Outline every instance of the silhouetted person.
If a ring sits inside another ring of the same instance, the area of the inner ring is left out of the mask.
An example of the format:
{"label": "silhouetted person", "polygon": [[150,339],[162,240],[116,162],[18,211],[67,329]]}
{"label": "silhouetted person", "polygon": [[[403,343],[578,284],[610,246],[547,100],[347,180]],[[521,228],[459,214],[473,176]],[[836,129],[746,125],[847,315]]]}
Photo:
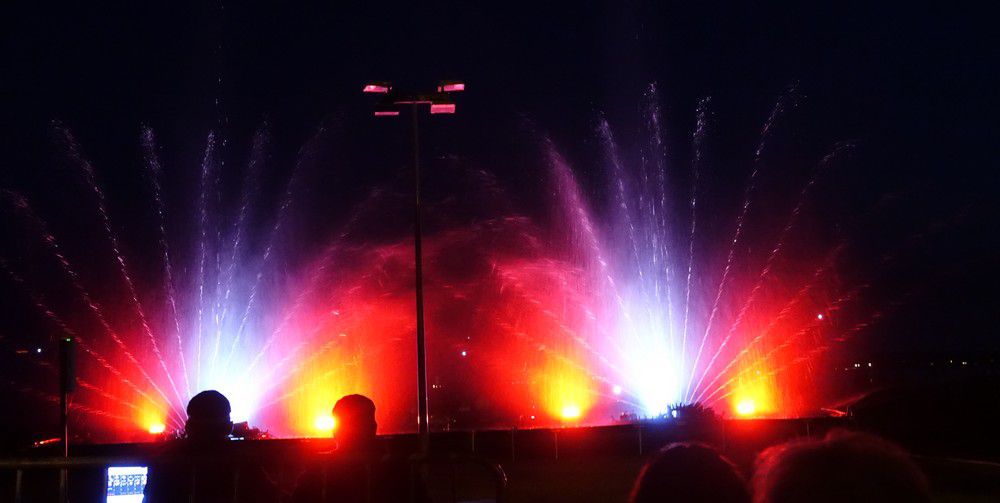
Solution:
{"label": "silhouetted person", "polygon": [[794,441],[767,449],[758,458],[756,471],[753,478],[754,500],[761,503],[826,502],[930,502],[927,485],[922,473],[905,452],[880,438],[867,434],[835,430],[821,440],[813,439]]}
{"label": "silhouetted person", "polygon": [[335,438],[339,446],[316,466],[306,471],[300,479],[291,499],[292,503],[333,502],[354,502],[403,503],[411,501],[411,487],[417,488],[413,493],[417,495],[412,501],[422,502],[427,500],[423,484],[418,482],[407,460],[388,455],[376,438],[375,402],[364,396],[355,394],[342,397],[334,406],[332,412],[335,422]]}
{"label": "silhouetted person", "polygon": [[377,423],[375,417],[376,406],[372,400],[362,395],[354,394],[342,397],[334,406],[332,412],[336,425],[335,436],[339,452],[362,453],[373,453],[381,451],[376,436],[377,430]]}
{"label": "silhouetted person", "polygon": [[734,465],[711,448],[700,444],[674,443],[660,450],[643,468],[638,478],[630,499],[631,503],[647,503],[675,501],[679,502],[734,503],[750,503],[750,495],[745,481]]}
{"label": "silhouetted person", "polygon": [[219,503],[234,502],[238,503],[275,502],[279,500],[280,495],[259,465],[248,462],[236,452],[229,438],[233,425],[230,419],[231,408],[228,399],[217,391],[209,390],[198,393],[188,403],[184,438],[167,444],[159,459],[150,468],[145,494],[145,503],[206,502]]}

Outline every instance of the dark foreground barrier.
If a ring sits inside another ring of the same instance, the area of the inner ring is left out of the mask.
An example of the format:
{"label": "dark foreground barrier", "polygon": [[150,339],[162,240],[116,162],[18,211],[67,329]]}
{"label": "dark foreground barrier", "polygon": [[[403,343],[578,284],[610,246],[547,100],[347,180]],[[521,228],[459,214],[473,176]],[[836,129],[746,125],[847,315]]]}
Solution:
{"label": "dark foreground barrier", "polygon": [[[419,474],[432,501],[470,502],[563,500],[590,501],[616,501],[624,499],[645,457],[673,441],[700,441],[714,446],[750,474],[755,456],[764,448],[802,436],[822,437],[832,428],[865,429],[850,418],[781,419],[728,420],[702,423],[674,421],[577,428],[432,432],[430,458],[411,458],[419,443],[416,435],[387,435],[379,437],[385,451],[410,462],[408,471]],[[57,445],[23,451],[17,459],[0,460],[0,502],[60,502],[61,473],[64,468],[72,503],[96,501],[125,502],[129,499],[108,500],[108,467],[118,467],[112,494],[128,495],[141,475],[127,467],[147,467],[168,444],[164,443],[73,445],[70,459],[53,457],[62,449]],[[946,495],[1000,495],[1000,461],[970,460],[960,452],[923,449],[922,441],[903,446],[923,456],[916,456],[935,489]],[[303,471],[336,447],[331,439],[278,439],[232,442],[242,460],[259,462],[285,494],[291,493]],[[514,477],[508,486],[505,471],[495,462],[501,462]]]}
{"label": "dark foreground barrier", "polygon": [[[411,468],[417,469],[434,501],[499,501],[503,499],[506,477],[497,462],[509,463],[612,459],[640,459],[674,441],[700,441],[717,447],[739,463],[749,466],[755,454],[762,448],[797,437],[823,434],[831,428],[846,425],[846,420],[831,418],[769,419],[700,422],[673,421],[576,428],[434,432],[431,436],[431,458],[411,457],[418,449],[418,438],[411,434],[379,436],[386,451],[411,462]],[[108,490],[126,493],[142,473],[127,467],[148,467],[153,461],[160,460],[163,443],[72,446],[73,458],[54,457],[55,451],[31,450],[18,459],[0,460],[0,501],[61,501],[66,487],[75,501],[107,501]],[[286,494],[291,492],[304,470],[320,456],[334,448],[333,440],[328,439],[281,439],[233,442],[232,446],[243,462],[253,461],[264,468],[277,486]],[[109,481],[122,485],[109,488]],[[120,468],[111,474],[107,467]],[[9,495],[22,494],[19,500]]]}
{"label": "dark foreground barrier", "polygon": [[[674,442],[703,442],[714,446],[722,451],[755,453],[768,446],[799,437],[823,435],[832,428],[849,426],[849,420],[841,418],[803,418],[791,419],[724,420],[712,422],[685,422],[679,421],[649,422],[592,427],[435,432],[431,436],[432,452],[461,452],[501,461],[577,459],[604,456],[644,456]],[[385,436],[392,450],[406,450],[416,444],[413,435]]]}
{"label": "dark foreground barrier", "polygon": [[[138,501],[146,482],[149,466],[179,468],[193,481],[204,467],[211,467],[206,471],[217,477],[221,471],[229,480],[221,481],[224,486],[232,488],[231,497],[226,500],[212,498],[212,502],[241,501],[241,477],[257,476],[257,472],[248,470],[249,466],[279,469],[272,472],[276,476],[277,502],[290,493],[297,477],[311,461],[323,462],[317,457],[281,459],[262,454],[263,450],[250,447],[235,464],[232,456],[217,459],[213,456],[184,457],[136,456],[27,457],[0,460],[0,473],[4,478],[0,501],[17,503],[66,502],[120,502]],[[480,501],[503,502],[508,478],[500,465],[475,456],[451,453],[410,456],[405,462],[409,469],[409,500],[417,502],[429,496],[432,501]],[[191,501],[202,501],[197,493],[197,484],[192,483]],[[367,487],[372,491],[372,480],[359,481],[359,487]],[[349,466],[354,460],[339,459],[340,466]],[[371,474],[371,465],[360,472]],[[359,460],[358,465],[365,465],[369,460]]]}

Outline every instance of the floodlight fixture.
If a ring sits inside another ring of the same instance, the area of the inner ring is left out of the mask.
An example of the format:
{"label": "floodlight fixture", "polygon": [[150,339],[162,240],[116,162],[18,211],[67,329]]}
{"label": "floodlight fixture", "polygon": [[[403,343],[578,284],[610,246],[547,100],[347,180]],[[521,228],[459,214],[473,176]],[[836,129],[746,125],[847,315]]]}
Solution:
{"label": "floodlight fixture", "polygon": [[400,111],[397,107],[390,103],[381,103],[376,105],[374,111],[374,115],[378,117],[387,116],[398,116],[400,113]]}
{"label": "floodlight fixture", "polygon": [[454,92],[460,92],[465,90],[465,84],[463,81],[451,80],[444,80],[439,82],[437,89],[438,92],[443,92],[447,93]]}
{"label": "floodlight fixture", "polygon": [[454,102],[442,100],[436,100],[431,102],[430,109],[430,114],[454,114],[456,110],[456,106]]}
{"label": "floodlight fixture", "polygon": [[385,81],[374,81],[366,84],[362,91],[365,93],[369,93],[386,94],[390,92],[392,88],[391,82]]}

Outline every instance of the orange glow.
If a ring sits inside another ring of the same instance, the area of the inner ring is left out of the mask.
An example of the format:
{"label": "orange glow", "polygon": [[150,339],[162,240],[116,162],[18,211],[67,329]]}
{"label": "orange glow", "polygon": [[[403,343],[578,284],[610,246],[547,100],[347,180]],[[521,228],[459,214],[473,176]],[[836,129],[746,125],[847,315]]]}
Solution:
{"label": "orange glow", "polygon": [[277,436],[294,437],[329,436],[330,430],[317,429],[317,417],[330,415],[336,401],[349,394],[361,394],[375,401],[378,433],[410,432],[416,425],[408,411],[415,402],[415,346],[412,342],[414,330],[412,282],[404,271],[407,266],[412,267],[412,244],[377,249],[378,261],[367,257],[359,262],[372,265],[358,272],[355,279],[343,279],[322,295],[331,301],[306,303],[285,329],[286,333],[302,333],[297,337],[309,341],[267,380],[280,380],[280,388],[276,387],[260,405],[255,420],[258,424],[277,425],[268,429]]}
{"label": "orange glow", "polygon": [[563,407],[561,413],[562,419],[577,419],[581,416],[581,412],[579,407],[575,405],[570,404]]}
{"label": "orange glow", "polygon": [[536,380],[537,392],[544,408],[550,415],[563,421],[576,421],[584,417],[587,411],[593,404],[593,397],[590,380],[584,372],[568,361],[560,360],[550,360],[544,371],[537,375]]}
{"label": "orange glow", "polygon": [[328,434],[332,433],[336,428],[336,419],[332,415],[326,414],[317,417],[314,423],[315,430],[321,433]]}
{"label": "orange glow", "polygon": [[752,380],[741,382],[737,385],[731,398],[730,405],[737,416],[744,417],[755,417],[772,414],[776,411],[773,395],[773,385],[768,378],[758,377]]}
{"label": "orange glow", "polygon": [[320,359],[305,369],[296,381],[295,387],[299,392],[288,398],[284,405],[292,427],[297,435],[306,436],[329,436],[335,426],[335,421],[330,412],[337,400],[348,394],[354,393],[371,394],[363,382],[365,376],[349,363],[352,359],[352,355],[335,349],[328,352],[325,358]]}
{"label": "orange glow", "polygon": [[738,415],[745,416],[752,416],[756,411],[756,405],[752,399],[745,399],[737,403],[736,407],[736,411]]}
{"label": "orange glow", "polygon": [[[378,403],[377,414],[395,408],[389,395],[381,391],[380,386],[393,384],[391,371],[381,372],[387,360],[385,354],[378,352],[381,348],[370,349],[374,338],[386,334],[398,333],[407,326],[399,318],[409,314],[409,310],[399,309],[398,314],[386,312],[373,306],[352,306],[344,309],[341,314],[323,320],[317,333],[318,339],[327,341],[312,354],[304,356],[292,369],[291,391],[278,398],[284,417],[281,421],[289,426],[289,434],[296,436],[329,436],[334,428],[330,425],[332,409],[337,400],[348,394],[364,394]],[[371,378],[377,375],[383,376],[378,382]]]}
{"label": "orange glow", "polygon": [[147,402],[140,405],[137,410],[137,416],[135,417],[136,425],[143,430],[155,435],[161,434],[166,431],[166,412],[157,404]]}

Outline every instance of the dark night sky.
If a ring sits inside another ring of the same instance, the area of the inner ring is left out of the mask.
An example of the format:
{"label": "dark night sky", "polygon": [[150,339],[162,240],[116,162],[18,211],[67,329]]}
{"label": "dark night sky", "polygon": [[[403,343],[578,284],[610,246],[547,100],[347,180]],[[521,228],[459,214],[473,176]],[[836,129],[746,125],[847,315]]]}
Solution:
{"label": "dark night sky", "polygon": [[[234,144],[245,145],[248,134],[265,116],[271,123],[278,148],[293,151],[326,116],[347,117],[348,129],[365,129],[367,101],[358,95],[359,82],[384,76],[401,84],[425,85],[447,75],[465,78],[473,91],[462,97],[461,113],[431,133],[449,137],[446,151],[476,158],[502,157],[526,115],[560,142],[581,145],[593,136],[594,117],[601,111],[612,119],[635,116],[642,92],[650,81],[659,83],[671,134],[681,139],[689,135],[695,102],[711,94],[737,144],[751,145],[772,102],[787,85],[798,81],[809,106],[810,134],[826,144],[851,138],[875,146],[888,161],[869,174],[873,191],[893,190],[912,185],[933,187],[942,214],[967,203],[986,204],[995,181],[992,112],[996,99],[990,76],[996,49],[987,27],[966,9],[877,6],[843,3],[826,6],[702,6],[656,2],[587,2],[571,7],[530,3],[477,8],[469,3],[391,6],[382,3],[301,5],[296,7],[121,2],[96,5],[18,2],[5,14],[0,86],[3,98],[3,185],[17,189],[30,181],[28,174],[47,163],[46,122],[58,118],[72,128],[102,169],[111,170],[133,156],[139,124],[151,124],[179,157],[197,155],[205,133],[223,119]],[[980,233],[967,239],[992,244],[996,239]],[[742,166],[729,176],[742,183]],[[986,206],[978,206],[978,215],[990,214]]]}
{"label": "dark night sky", "polygon": [[[78,2],[66,4],[16,1],[3,9],[0,67],[0,186],[58,198],[60,186],[45,188],[44,168],[51,160],[47,121],[60,119],[76,133],[114,192],[128,191],[140,123],[156,128],[167,151],[178,160],[196,159],[208,131],[221,123],[234,145],[247,145],[251,131],[267,117],[279,156],[290,156],[321,121],[336,116],[354,142],[352,155],[385,169],[341,175],[331,197],[344,197],[381,179],[406,160],[402,139],[403,126],[391,125],[373,133],[368,100],[357,91],[366,79],[387,78],[401,85],[428,85],[446,76],[466,79],[470,90],[460,98],[458,115],[427,127],[429,158],[448,153],[482,162],[513,186],[533,180],[510,149],[523,139],[525,117],[552,136],[574,159],[585,159],[593,145],[594,117],[603,112],[613,121],[635,121],[643,92],[651,81],[658,83],[672,141],[681,146],[690,136],[697,99],[712,95],[730,148],[749,152],[776,96],[796,81],[805,97],[805,126],[798,134],[815,141],[817,150],[849,138],[864,143],[868,168],[855,193],[843,194],[843,206],[897,192],[913,195],[899,211],[907,225],[947,219],[965,207],[969,213],[913,263],[907,274],[926,276],[930,292],[905,309],[886,329],[889,349],[996,350],[998,321],[996,207],[996,41],[986,15],[951,5],[858,3],[723,6],[689,2],[466,2],[392,5],[385,2],[248,5],[244,2]],[[736,190],[746,178],[746,164],[722,170],[718,183]]]}

